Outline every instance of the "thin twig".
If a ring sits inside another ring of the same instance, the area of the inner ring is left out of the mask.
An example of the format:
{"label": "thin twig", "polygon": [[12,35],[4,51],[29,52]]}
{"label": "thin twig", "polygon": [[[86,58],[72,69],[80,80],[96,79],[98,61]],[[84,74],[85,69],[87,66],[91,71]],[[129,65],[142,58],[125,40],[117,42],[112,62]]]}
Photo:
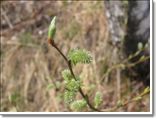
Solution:
{"label": "thin twig", "polygon": [[[150,59],[150,57],[149,56],[145,56],[145,58],[141,60],[137,60],[136,62],[130,63],[126,62],[127,60],[122,61],[122,63],[118,64],[116,64],[112,66],[108,69],[107,69],[106,73],[102,76],[101,81],[102,83],[104,81],[105,77],[109,75],[109,73],[111,73],[114,69],[123,68],[121,69],[127,68],[131,68],[137,65],[138,64],[139,64],[145,61]],[[131,59],[134,57],[131,57],[127,59]],[[134,56],[136,56],[135,54]]]}
{"label": "thin twig", "polygon": [[9,29],[13,29],[13,26],[10,20],[6,14],[6,12],[2,9],[4,8],[1,8],[2,14],[3,15],[5,19],[8,24],[8,26],[11,28]]}
{"label": "thin twig", "polygon": [[[120,108],[121,107],[123,107],[133,102],[136,102],[140,100],[151,91],[147,91],[147,92],[142,93],[135,97],[130,100],[125,101],[124,104],[122,101],[120,105],[117,105],[111,108],[103,109],[101,110],[104,112],[112,112]],[[139,97],[140,97],[140,98],[139,99]]]}

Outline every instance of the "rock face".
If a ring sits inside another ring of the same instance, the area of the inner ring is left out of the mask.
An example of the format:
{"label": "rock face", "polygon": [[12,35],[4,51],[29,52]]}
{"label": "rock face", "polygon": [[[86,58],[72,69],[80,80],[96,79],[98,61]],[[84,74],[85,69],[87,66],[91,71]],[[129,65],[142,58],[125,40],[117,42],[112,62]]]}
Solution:
{"label": "rock face", "polygon": [[[127,4],[127,8],[125,7],[123,2],[119,0],[120,1],[105,1],[106,13],[109,23],[109,29],[111,36],[112,43],[113,42],[117,42],[117,41],[123,42],[124,54],[125,52],[126,56],[128,56],[138,51],[138,45],[139,43],[143,45],[141,46],[145,46],[147,43],[147,48],[143,51],[136,57],[131,60],[131,62],[135,62],[138,61],[141,56],[149,56],[150,54],[149,47],[150,27],[150,2],[149,0],[139,1],[140,0],[128,1]],[[142,79],[146,85],[149,85],[150,79],[150,75],[149,77],[150,71],[150,60],[147,60],[133,67],[133,69],[138,75],[138,79]],[[124,20],[126,17],[128,17],[127,19],[126,30],[124,30],[122,25],[119,24],[121,24],[119,19],[122,18],[123,20],[121,21],[126,21]],[[124,38],[124,43],[122,40],[122,38]]]}
{"label": "rock face", "polygon": [[[124,46],[124,50],[125,50],[127,55],[129,55],[136,52],[138,50],[138,46],[139,42],[143,44],[144,47],[147,44],[148,47],[142,52],[141,52],[139,56],[138,56],[132,60],[133,62],[139,60],[140,57],[143,56],[148,56],[150,55],[149,46],[150,28],[150,1],[146,0],[144,1],[140,1],[136,0],[138,1],[131,1],[129,2],[128,15],[127,32],[125,39]],[[139,64],[133,69],[139,74],[141,80],[142,79],[146,85],[149,85],[150,79],[150,60],[148,60],[144,62]]]}
{"label": "rock face", "polygon": [[125,8],[123,3],[121,2],[123,1],[118,0],[112,1],[107,0],[103,1],[105,2],[105,8],[106,16],[108,19],[108,25],[111,37],[110,39],[111,41],[114,45],[120,42],[121,42],[121,41],[123,38],[125,34],[125,32],[123,28],[122,22],[124,22],[126,16],[126,12],[127,10]]}
{"label": "rock face", "polygon": [[[129,2],[128,15],[127,32],[125,43],[125,47],[127,51],[126,53],[129,55],[130,54],[136,52],[138,48],[137,45],[140,42],[144,43],[142,44],[144,45],[149,42],[150,32],[150,2],[146,0],[144,1],[140,1],[136,0],[138,1],[131,1]],[[148,52],[144,52],[148,55],[149,54],[149,50]]]}

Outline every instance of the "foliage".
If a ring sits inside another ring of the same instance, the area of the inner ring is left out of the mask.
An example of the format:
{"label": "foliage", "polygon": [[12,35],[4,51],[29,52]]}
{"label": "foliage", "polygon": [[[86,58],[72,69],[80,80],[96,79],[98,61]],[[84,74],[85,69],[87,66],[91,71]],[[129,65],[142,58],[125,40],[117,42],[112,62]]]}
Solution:
{"label": "foliage", "polygon": [[67,81],[68,81],[73,78],[73,77],[70,72],[70,70],[66,69],[62,71],[62,76],[66,82]]}
{"label": "foliage", "polygon": [[96,109],[102,102],[102,94],[100,92],[96,92],[95,99],[94,97],[94,102]]}
{"label": "foliage", "polygon": [[76,97],[76,92],[72,91],[70,91],[66,90],[64,93],[64,100],[66,104],[69,104],[74,101],[75,95]]}
{"label": "foliage", "polygon": [[62,77],[64,78],[65,82],[65,86],[66,90],[64,94],[64,99],[66,103],[71,103],[73,101],[76,94],[79,89],[80,85],[81,85],[80,80],[75,80],[68,69],[66,69],[62,71]]}
{"label": "foliage", "polygon": [[70,106],[72,110],[80,111],[86,107],[87,106],[87,102],[83,99],[81,100],[77,100],[73,102]]}
{"label": "foliage", "polygon": [[75,66],[77,63],[81,63],[88,64],[92,61],[92,57],[90,53],[87,51],[83,49],[73,49],[69,52],[68,57],[68,58]]}
{"label": "foliage", "polygon": [[78,90],[80,86],[80,82],[79,81],[75,81],[75,79],[70,79],[72,80],[66,81],[65,85],[66,83],[66,89],[68,89],[70,91],[78,91]]}

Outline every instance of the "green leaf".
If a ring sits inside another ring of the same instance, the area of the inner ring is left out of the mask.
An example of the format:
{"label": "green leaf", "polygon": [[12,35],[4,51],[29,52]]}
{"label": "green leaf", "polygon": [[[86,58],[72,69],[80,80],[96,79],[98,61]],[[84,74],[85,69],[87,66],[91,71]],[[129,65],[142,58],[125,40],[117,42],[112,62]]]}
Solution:
{"label": "green leaf", "polygon": [[55,26],[56,20],[56,15],[52,20],[49,27],[48,32],[48,39],[49,39],[53,40],[56,30],[56,24]]}
{"label": "green leaf", "polygon": [[74,101],[75,95],[76,97],[76,92],[72,91],[67,91],[69,90],[65,91],[64,95],[64,99],[65,103],[69,104]]}
{"label": "green leaf", "polygon": [[95,108],[96,108],[101,104],[102,100],[102,94],[100,92],[96,92],[96,94],[94,100]]}
{"label": "green leaf", "polygon": [[87,102],[83,99],[82,100],[78,100],[73,102],[72,103],[70,106],[71,109],[73,110],[80,111],[86,107],[87,106]]}
{"label": "green leaf", "polygon": [[68,55],[68,59],[75,65],[78,63],[83,63],[88,64],[92,61],[92,57],[89,52],[83,49],[74,49],[70,51]]}

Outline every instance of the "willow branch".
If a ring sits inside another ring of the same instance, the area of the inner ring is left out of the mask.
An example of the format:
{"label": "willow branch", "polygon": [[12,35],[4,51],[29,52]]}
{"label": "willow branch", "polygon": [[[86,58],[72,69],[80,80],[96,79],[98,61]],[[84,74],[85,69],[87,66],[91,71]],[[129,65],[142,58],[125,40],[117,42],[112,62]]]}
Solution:
{"label": "willow branch", "polygon": [[[75,74],[74,74],[71,61],[67,59],[67,58],[57,46],[52,39],[51,41],[50,39],[49,44],[53,47],[59,52],[66,62],[70,71],[72,75],[75,80],[76,82],[77,80]],[[90,103],[88,95],[84,94],[84,93],[81,87],[79,87],[79,92],[84,99],[86,100],[87,104],[92,110],[100,112],[101,111],[97,109]]]}

